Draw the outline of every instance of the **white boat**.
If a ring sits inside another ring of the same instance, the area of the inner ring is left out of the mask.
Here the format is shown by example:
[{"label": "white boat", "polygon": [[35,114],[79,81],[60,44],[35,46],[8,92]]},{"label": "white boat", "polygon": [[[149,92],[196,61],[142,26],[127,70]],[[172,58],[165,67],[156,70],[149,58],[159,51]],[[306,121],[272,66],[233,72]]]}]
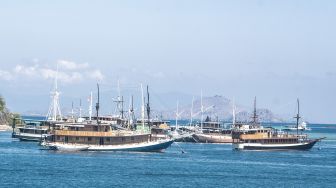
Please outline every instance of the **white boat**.
[{"label": "white boat", "polygon": [[36,142],[40,141],[44,138],[49,137],[52,135],[48,134],[48,129],[44,127],[40,127],[36,126],[38,127],[23,127],[17,128],[17,131],[15,131],[12,133],[12,137],[20,139],[22,141],[36,141]]},{"label": "white boat", "polygon": [[284,126],[286,127],[282,130],[287,131],[298,131],[296,130],[301,131],[311,131],[311,128],[308,127],[306,122],[303,122],[299,124],[298,127],[296,125],[292,125]]}]

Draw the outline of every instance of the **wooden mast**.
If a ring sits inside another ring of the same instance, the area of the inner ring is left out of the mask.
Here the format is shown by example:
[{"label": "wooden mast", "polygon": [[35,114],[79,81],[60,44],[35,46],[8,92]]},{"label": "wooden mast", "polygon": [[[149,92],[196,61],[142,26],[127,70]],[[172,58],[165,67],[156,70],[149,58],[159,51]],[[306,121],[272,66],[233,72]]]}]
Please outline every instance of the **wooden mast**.
[{"label": "wooden mast", "polygon": [[294,117],[296,120],[297,136],[299,133],[299,121],[301,117],[300,116],[300,110],[299,99],[297,99],[297,113],[296,117]]},{"label": "wooden mast", "polygon": [[135,120],[134,115],[134,107],[133,100],[133,96],[132,94],[131,99],[129,113],[129,128],[131,128],[132,130],[134,123],[134,118]]},{"label": "wooden mast", "polygon": [[204,111],[203,100],[203,92],[201,89],[201,131],[203,134],[203,115]]},{"label": "wooden mast", "polygon": [[190,116],[190,128],[192,126],[193,120],[193,114],[194,100],[194,96],[193,96],[191,105]]},{"label": "wooden mast", "polygon": [[99,85],[97,82],[97,89],[98,93],[97,98],[96,109],[96,113],[97,123],[99,126],[99,99],[100,101],[99,97],[100,99],[99,92]]},{"label": "wooden mast", "polygon": [[149,89],[147,84],[147,103],[146,107],[147,113],[147,123],[150,130],[151,125],[150,120],[150,110],[149,95]]},{"label": "wooden mast", "polygon": [[252,116],[253,120],[253,124],[256,125],[257,123],[257,118],[258,118],[257,114],[256,101],[256,97],[255,97],[254,101],[254,105],[253,118]]},{"label": "wooden mast", "polygon": [[144,105],[145,101],[143,89],[143,85],[141,83],[141,99],[142,103],[141,107],[141,111],[142,125],[142,131],[144,131],[145,127],[145,103]]},{"label": "wooden mast", "polygon": [[235,108],[235,102],[233,99],[232,108],[232,128],[235,127],[236,121],[236,108],[235,110],[236,106]]}]

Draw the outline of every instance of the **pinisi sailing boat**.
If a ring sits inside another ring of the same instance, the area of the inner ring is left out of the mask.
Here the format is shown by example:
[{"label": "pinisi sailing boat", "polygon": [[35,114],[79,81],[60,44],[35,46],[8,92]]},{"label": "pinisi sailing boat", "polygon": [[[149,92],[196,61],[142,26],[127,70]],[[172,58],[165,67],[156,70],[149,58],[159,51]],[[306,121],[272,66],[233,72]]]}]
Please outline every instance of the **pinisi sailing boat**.
[{"label": "pinisi sailing boat", "polygon": [[[272,128],[265,128],[260,125],[257,121],[256,104],[256,98],[254,104],[254,111],[253,120],[251,124],[236,124],[234,128],[232,133],[233,143],[233,148],[240,150],[308,150],[312,148],[316,143],[325,138],[313,139],[309,139],[307,134],[299,134],[299,130],[297,129],[297,134],[291,134],[282,132]],[[297,122],[297,127],[298,127],[300,117],[299,110],[299,100],[297,100],[298,110],[297,114],[295,118]]]},{"label": "pinisi sailing boat", "polygon": [[203,102],[203,97],[201,93],[201,115],[200,130],[193,134],[192,136],[195,141],[195,142],[202,143],[232,143],[231,130],[232,129],[226,129],[222,128],[222,124],[218,121],[218,117],[216,121],[212,121],[210,117],[207,117],[205,121],[203,121],[203,116],[204,112],[208,109],[204,109]]},{"label": "pinisi sailing boat", "polygon": [[210,117],[207,117],[205,121],[200,123],[204,124],[203,125],[202,132],[197,133],[193,134],[193,137],[196,142],[201,143],[232,143],[231,130],[232,129],[226,129],[222,128],[222,124],[218,121],[212,121]]},{"label": "pinisi sailing boat", "polygon": [[[173,139],[156,139],[152,137],[152,134],[141,131],[121,130],[114,130],[110,124],[104,124],[99,121],[99,86],[97,83],[98,95],[98,101],[96,104],[97,120],[95,123],[91,122],[80,123],[74,124],[70,124],[64,123],[55,127],[61,127],[63,128],[53,130],[53,136],[49,139],[45,139],[40,145],[49,149],[71,151],[81,151],[85,150],[92,151],[125,151],[148,152],[157,152],[162,151],[166,149],[173,143]],[[142,117],[144,118],[144,114]]]},{"label": "pinisi sailing boat", "polygon": [[13,129],[12,136],[13,138],[17,138],[21,141],[40,141],[44,138],[52,136],[49,132],[51,127],[50,125],[55,123],[56,122],[63,122],[63,118],[62,117],[59,99],[60,93],[58,89],[58,66],[57,68],[57,72],[56,74],[54,83],[54,87],[51,93],[51,100],[47,116],[45,121],[28,120],[24,120],[16,118],[13,119],[13,123],[12,127]]}]

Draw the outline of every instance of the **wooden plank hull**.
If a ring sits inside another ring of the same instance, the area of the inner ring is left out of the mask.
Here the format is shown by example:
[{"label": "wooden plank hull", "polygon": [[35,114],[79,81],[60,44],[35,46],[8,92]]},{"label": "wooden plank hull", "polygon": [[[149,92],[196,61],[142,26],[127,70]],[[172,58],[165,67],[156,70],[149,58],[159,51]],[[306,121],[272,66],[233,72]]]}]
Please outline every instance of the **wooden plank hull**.
[{"label": "wooden plank hull", "polygon": [[199,143],[232,143],[232,139],[231,135],[212,134],[194,134],[192,135],[195,141]]},{"label": "wooden plank hull", "polygon": [[239,150],[310,150],[319,140],[317,139],[315,140],[313,140],[305,142],[300,143],[286,144],[269,144],[251,143],[235,143],[233,144],[233,148]]},{"label": "wooden plank hull", "polygon": [[120,151],[141,152],[160,152],[168,148],[174,141],[172,140],[158,140],[160,141],[155,141],[144,143],[131,144],[117,145],[82,145],[55,143],[50,143],[44,144],[45,147],[49,147],[51,149],[57,150],[61,150],[62,148],[66,148],[71,151],[71,147],[72,145],[74,149],[79,148],[85,148],[85,150],[90,151]]}]

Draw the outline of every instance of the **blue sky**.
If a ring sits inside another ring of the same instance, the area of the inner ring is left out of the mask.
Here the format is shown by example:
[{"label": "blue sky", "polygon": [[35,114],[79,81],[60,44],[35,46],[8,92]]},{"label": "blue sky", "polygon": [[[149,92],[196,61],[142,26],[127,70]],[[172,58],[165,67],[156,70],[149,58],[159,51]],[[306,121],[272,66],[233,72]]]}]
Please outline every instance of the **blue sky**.
[{"label": "blue sky", "polygon": [[48,109],[49,93],[52,86],[52,80],[57,62],[64,62],[60,69],[60,87],[62,91],[63,106],[69,106],[69,101],[79,97],[84,98],[94,87],[98,79],[107,95],[114,95],[118,79],[123,87],[139,93],[139,83],[149,84],[153,91],[159,96],[172,96],[165,102],[176,106],[174,100],[183,100],[194,95],[199,95],[201,89],[208,96],[218,94],[231,98],[244,105],[251,105],[254,96],[258,96],[258,106],[269,108],[277,113],[294,113],[296,97],[300,97],[302,105],[302,113],[308,119],[315,122],[336,123],[336,88],[335,84],[336,78],[336,1],[301,0],[265,1],[260,0],[194,1],[175,0],[169,1],[69,1],[62,0],[56,1],[13,1],[0,1],[0,93],[4,95],[10,108],[17,112],[38,111],[42,113]]}]

